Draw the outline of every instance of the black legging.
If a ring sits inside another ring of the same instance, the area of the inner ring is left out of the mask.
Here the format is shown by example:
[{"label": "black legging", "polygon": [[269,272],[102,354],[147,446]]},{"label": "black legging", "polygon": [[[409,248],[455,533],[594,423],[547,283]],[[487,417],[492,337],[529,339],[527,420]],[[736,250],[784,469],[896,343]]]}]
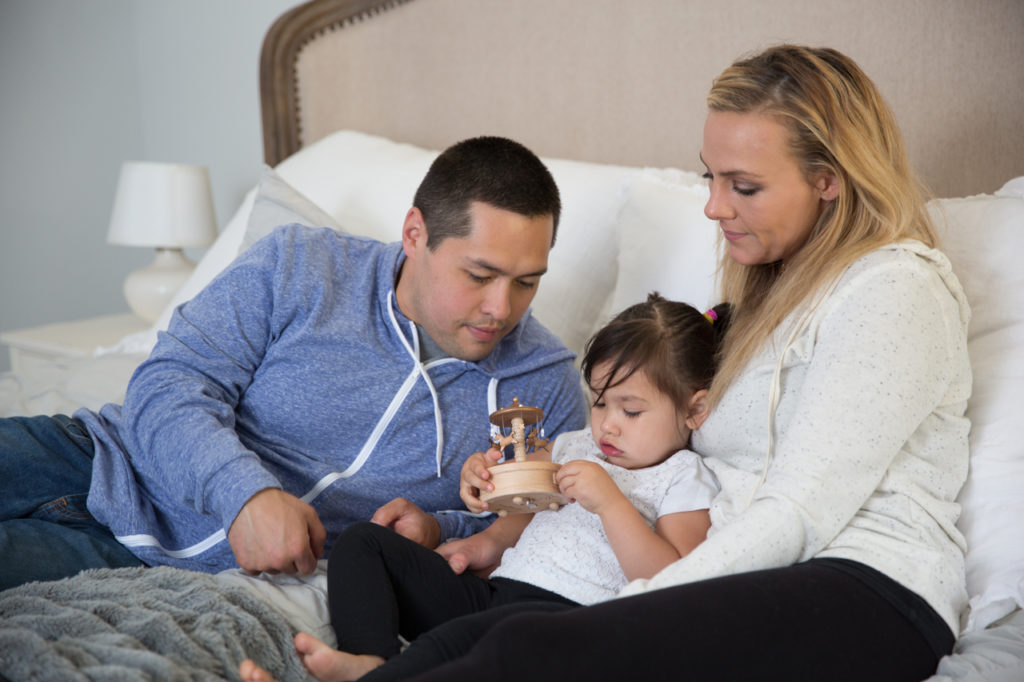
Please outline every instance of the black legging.
[{"label": "black legging", "polygon": [[[352,653],[376,655],[388,659],[388,663],[361,678],[364,682],[407,679],[415,674],[432,669],[465,653],[496,623],[513,614],[570,609],[579,605],[547,590],[520,581],[499,579],[488,581],[471,574],[456,575],[440,555],[382,526],[370,523],[357,523],[346,528],[335,541],[328,561],[328,602],[339,649]],[[399,634],[413,643],[399,656]]]},{"label": "black legging", "polygon": [[410,679],[419,682],[470,680],[521,682],[525,680],[688,680],[885,681],[917,682],[933,675],[940,657],[951,650],[955,639],[942,619],[920,598],[877,573],[887,584],[881,592],[827,561],[813,561],[785,568],[740,574],[671,588],[551,614],[524,614],[504,619],[485,634],[467,656]]}]

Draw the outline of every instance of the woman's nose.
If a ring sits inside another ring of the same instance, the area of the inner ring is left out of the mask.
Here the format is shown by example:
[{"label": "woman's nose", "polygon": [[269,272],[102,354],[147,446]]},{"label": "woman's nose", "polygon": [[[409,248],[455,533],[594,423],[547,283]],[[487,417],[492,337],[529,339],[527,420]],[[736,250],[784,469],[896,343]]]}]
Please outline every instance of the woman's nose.
[{"label": "woman's nose", "polygon": [[728,195],[723,189],[717,188],[712,185],[710,188],[710,192],[708,200],[705,205],[704,212],[707,218],[714,221],[727,220],[736,216],[728,200]]}]

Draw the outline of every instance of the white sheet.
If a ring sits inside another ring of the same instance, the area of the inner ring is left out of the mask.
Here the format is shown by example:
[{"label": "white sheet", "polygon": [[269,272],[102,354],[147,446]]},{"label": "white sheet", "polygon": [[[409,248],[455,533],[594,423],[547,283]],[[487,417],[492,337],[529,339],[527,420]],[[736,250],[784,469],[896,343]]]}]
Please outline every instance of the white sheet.
[{"label": "white sheet", "polygon": [[102,356],[83,358],[65,358],[18,373],[7,372],[0,374],[0,417],[69,414],[82,407],[98,409],[107,402],[122,403],[126,387],[135,367],[145,359],[145,354],[111,354]]},{"label": "white sheet", "polygon": [[952,654],[943,658],[940,662],[936,674],[925,682],[1019,682],[1024,679],[1024,611],[1018,609],[986,629],[970,632],[961,636]]},{"label": "white sheet", "polygon": [[337,641],[330,623],[330,616],[327,601],[327,560],[321,560],[315,572],[311,576],[291,575],[273,575],[262,573],[256,576],[250,575],[240,569],[227,570],[217,574],[217,578],[226,584],[244,588],[263,599],[279,610],[282,614],[298,631],[310,633],[331,646],[336,647]]}]

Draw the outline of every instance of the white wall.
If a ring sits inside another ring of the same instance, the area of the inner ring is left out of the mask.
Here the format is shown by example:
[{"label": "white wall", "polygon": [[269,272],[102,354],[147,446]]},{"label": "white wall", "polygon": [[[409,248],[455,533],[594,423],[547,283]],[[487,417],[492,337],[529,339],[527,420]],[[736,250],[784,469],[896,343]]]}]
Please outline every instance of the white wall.
[{"label": "white wall", "polygon": [[[248,188],[255,184],[262,158],[258,84],[258,58],[263,35],[276,17],[299,2],[295,0],[88,0],[0,0],[0,331],[127,311],[120,287],[126,274],[152,260],[151,251],[105,244],[105,236],[122,160],[175,161],[209,166],[219,223],[227,223]],[[0,353],[0,370],[8,369],[7,353]]]}]

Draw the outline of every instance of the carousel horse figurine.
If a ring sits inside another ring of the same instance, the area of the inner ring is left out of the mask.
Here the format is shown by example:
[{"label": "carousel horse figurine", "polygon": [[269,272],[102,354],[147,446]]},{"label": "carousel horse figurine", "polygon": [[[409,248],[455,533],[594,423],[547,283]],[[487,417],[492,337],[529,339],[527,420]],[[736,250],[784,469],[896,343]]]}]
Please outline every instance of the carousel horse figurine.
[{"label": "carousel horse figurine", "polygon": [[[482,493],[480,499],[488,504],[488,508],[502,516],[512,513],[530,513],[547,509],[556,511],[568,501],[555,484],[554,475],[561,465],[548,461],[528,461],[528,453],[539,448],[546,448],[549,442],[538,436],[536,425],[545,415],[540,408],[520,405],[518,398],[514,398],[511,406],[497,410],[490,415],[490,422],[500,429],[500,436],[491,440],[490,446],[502,452],[508,445],[513,445],[514,460],[498,464],[490,468],[494,490]],[[534,427],[527,433],[527,426]]]}]

